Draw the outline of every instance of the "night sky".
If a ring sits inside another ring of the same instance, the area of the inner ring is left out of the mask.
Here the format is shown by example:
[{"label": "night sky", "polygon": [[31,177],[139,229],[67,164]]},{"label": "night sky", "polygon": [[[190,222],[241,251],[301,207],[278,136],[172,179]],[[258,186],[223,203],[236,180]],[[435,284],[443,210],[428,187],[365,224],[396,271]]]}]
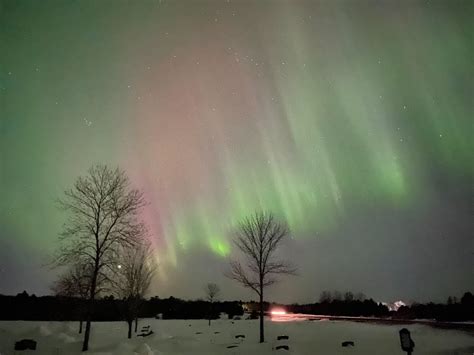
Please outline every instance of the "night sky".
[{"label": "night sky", "polygon": [[203,285],[208,281],[220,284],[223,299],[247,299],[254,295],[222,276],[231,257],[239,256],[231,243],[233,227],[242,217],[261,209],[271,211],[289,223],[292,234],[279,251],[299,267],[299,274],[269,289],[268,299],[283,302],[313,302],[324,289],[360,292],[379,300],[445,301],[448,295],[462,295],[474,281],[473,166],[473,1],[235,1],[164,0],[148,1],[43,1],[4,0],[0,2],[0,293],[13,294],[24,290],[45,295],[57,273],[44,266],[56,246],[65,216],[54,201],[96,162],[124,168],[135,187],[142,189],[149,203],[143,212],[160,267],[151,294],[189,298],[204,297]]}]

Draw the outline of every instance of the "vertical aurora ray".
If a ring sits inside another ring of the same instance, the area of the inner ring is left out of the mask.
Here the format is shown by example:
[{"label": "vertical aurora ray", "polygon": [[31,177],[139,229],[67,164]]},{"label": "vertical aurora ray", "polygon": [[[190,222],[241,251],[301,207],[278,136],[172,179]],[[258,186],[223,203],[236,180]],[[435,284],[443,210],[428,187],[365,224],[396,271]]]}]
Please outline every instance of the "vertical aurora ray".
[{"label": "vertical aurora ray", "polygon": [[[258,209],[271,210],[286,219],[297,239],[324,230],[329,231],[350,214],[354,205],[380,203],[395,204],[402,208],[414,203],[423,178],[424,160],[446,156],[448,150],[439,139],[442,130],[448,137],[453,134],[465,153],[469,140],[460,133],[458,124],[445,124],[439,117],[444,114],[456,115],[462,122],[467,113],[462,104],[453,112],[444,111],[426,97],[416,103],[400,91],[401,86],[415,85],[417,95],[428,95],[431,80],[439,80],[434,73],[420,81],[418,68],[413,61],[399,62],[392,53],[407,53],[415,47],[422,57],[429,58],[439,49],[431,47],[430,34],[423,30],[419,35],[424,38],[415,44],[401,34],[397,17],[387,21],[377,18],[377,9],[369,9],[369,23],[352,13],[360,10],[338,2],[320,15],[307,16],[309,4],[295,6],[281,1],[255,25],[252,42],[229,40],[229,34],[240,30],[232,21],[220,23],[217,34],[212,24],[204,26],[199,35],[206,39],[206,48],[196,47],[194,42],[173,47],[167,60],[159,61],[142,85],[142,91],[151,91],[157,100],[138,104],[134,126],[138,126],[137,140],[142,139],[140,154],[158,167],[145,172],[165,181],[167,194],[157,196],[153,203],[172,206],[165,216],[164,248],[188,250],[204,244],[218,255],[225,256],[230,252],[229,231],[241,218]],[[417,135],[426,136],[439,152],[425,151],[424,144],[417,145]],[[165,187],[158,182],[152,189],[160,191]],[[453,63],[441,62],[436,65],[450,67]],[[418,156],[410,157],[411,150],[418,150]],[[372,26],[377,26],[381,29],[375,34]],[[417,127],[432,127],[432,131]]]}]

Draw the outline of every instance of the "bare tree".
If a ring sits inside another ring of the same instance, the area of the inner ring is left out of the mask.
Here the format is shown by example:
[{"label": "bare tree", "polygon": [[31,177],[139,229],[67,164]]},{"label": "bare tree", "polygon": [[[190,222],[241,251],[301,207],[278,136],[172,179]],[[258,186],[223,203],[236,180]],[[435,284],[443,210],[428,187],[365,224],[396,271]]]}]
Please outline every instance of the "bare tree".
[{"label": "bare tree", "polygon": [[141,304],[150,286],[156,268],[152,256],[150,244],[144,240],[143,242],[133,247],[125,248],[122,253],[123,255],[119,270],[120,276],[117,285],[118,293],[124,302],[123,305],[124,316],[128,326],[128,338],[131,338],[133,321],[135,321],[135,332],[137,332],[138,324],[138,315]]},{"label": "bare tree", "polygon": [[104,288],[113,284],[122,248],[130,247],[138,243],[146,233],[146,228],[138,219],[138,213],[145,204],[142,193],[138,190],[130,188],[129,181],[124,172],[119,169],[111,169],[104,165],[97,165],[90,168],[87,175],[78,178],[71,189],[65,191],[64,198],[59,201],[62,208],[69,213],[69,217],[60,236],[61,246],[56,257],[55,264],[60,266],[74,264],[84,265],[90,272],[90,280],[85,332],[82,350],[87,352],[91,328],[91,319],[96,297]]},{"label": "bare tree", "polygon": [[208,283],[205,287],[206,299],[210,304],[209,314],[208,318],[209,324],[208,322],[209,327],[211,325],[211,321],[213,310],[213,304],[215,300],[216,300],[220,292],[220,289],[218,285],[214,283]]},{"label": "bare tree", "polygon": [[332,301],[332,296],[331,291],[323,291],[320,296],[319,301],[320,303],[324,303],[324,302],[328,303]]},{"label": "bare tree", "polygon": [[276,258],[275,253],[281,241],[290,233],[287,224],[277,221],[271,213],[258,212],[253,215],[243,220],[239,225],[234,243],[242,252],[246,258],[246,263],[244,267],[239,261],[231,261],[231,270],[228,276],[241,284],[245,287],[251,289],[259,295],[260,342],[264,342],[264,311],[263,307],[264,297],[264,289],[269,286],[277,282],[276,275],[295,275],[296,269],[286,262]]},{"label": "bare tree", "polygon": [[87,298],[89,294],[90,280],[91,271],[81,265],[75,264],[65,273],[59,276],[58,280],[53,284],[52,289],[55,295],[67,297],[77,298],[79,302],[77,306],[79,321],[79,333],[82,333],[84,317],[84,305],[83,303]]},{"label": "bare tree", "polygon": [[335,301],[342,301],[343,297],[342,299],[342,294],[341,292],[336,290],[332,294],[332,300]]},{"label": "bare tree", "polygon": [[347,302],[352,302],[354,300],[354,296],[352,292],[348,291],[347,290],[344,294],[344,301]]}]

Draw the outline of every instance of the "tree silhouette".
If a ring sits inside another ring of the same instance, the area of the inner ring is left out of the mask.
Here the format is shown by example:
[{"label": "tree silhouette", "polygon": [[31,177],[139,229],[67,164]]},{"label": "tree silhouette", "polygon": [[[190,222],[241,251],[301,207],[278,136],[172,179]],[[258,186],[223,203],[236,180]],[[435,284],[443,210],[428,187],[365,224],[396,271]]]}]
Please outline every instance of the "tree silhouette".
[{"label": "tree silhouette", "polygon": [[[87,265],[74,264],[68,271],[61,275],[59,277],[52,286],[52,290],[54,294],[60,296],[77,298],[81,301],[86,300],[90,292],[89,290],[91,283],[90,278],[92,274]],[[79,307],[79,333],[82,333],[84,317],[84,311],[82,302]]]},{"label": "tree silhouette", "polygon": [[217,298],[220,292],[220,289],[218,285],[214,283],[208,283],[205,288],[206,298],[206,300],[210,303],[210,307],[208,321],[208,325],[210,326],[211,325],[211,321],[213,310],[213,304],[214,302]]},{"label": "tree silhouette", "polygon": [[104,165],[95,165],[88,170],[88,174],[77,179],[72,188],[65,191],[64,198],[59,201],[62,208],[69,213],[69,217],[60,236],[61,246],[56,256],[55,265],[64,265],[79,264],[85,266],[90,272],[90,280],[85,332],[82,350],[87,352],[91,328],[91,319],[96,297],[101,290],[108,285],[113,285],[117,270],[117,266],[120,262],[120,252],[122,248],[132,247],[142,240],[146,232],[145,225],[137,220],[138,213],[145,203],[141,191],[130,188],[128,179],[123,171],[119,169],[111,169]]},{"label": "tree silhouette", "polygon": [[237,261],[232,261],[230,273],[227,276],[237,281],[245,287],[250,289],[257,293],[259,298],[260,338],[260,342],[264,342],[264,311],[263,307],[264,297],[264,289],[269,286],[277,282],[276,275],[295,275],[296,269],[286,262],[276,258],[275,253],[282,240],[290,233],[287,224],[277,221],[272,213],[256,212],[255,214],[242,220],[237,229],[237,235],[234,241],[235,244],[245,256],[246,260],[246,267]]},{"label": "tree silhouette", "polygon": [[137,332],[138,324],[138,314],[145,295],[149,288],[156,268],[152,258],[150,244],[146,241],[131,247],[124,248],[119,271],[119,277],[117,285],[118,293],[124,302],[124,313],[125,319],[128,325],[128,338],[131,338],[132,328],[132,324],[135,319],[135,332]]}]

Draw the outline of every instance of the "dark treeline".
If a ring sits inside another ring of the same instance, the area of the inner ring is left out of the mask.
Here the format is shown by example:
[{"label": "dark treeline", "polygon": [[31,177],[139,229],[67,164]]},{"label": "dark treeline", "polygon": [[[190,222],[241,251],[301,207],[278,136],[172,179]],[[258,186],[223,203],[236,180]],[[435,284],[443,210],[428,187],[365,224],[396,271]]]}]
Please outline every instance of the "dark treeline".
[{"label": "dark treeline", "polygon": [[[282,306],[289,312],[298,313],[343,316],[353,316],[376,317],[398,319],[434,319],[440,321],[474,321],[474,295],[470,292],[466,292],[461,298],[449,297],[446,303],[442,304],[430,303],[423,304],[415,303],[409,306],[402,306],[396,311],[392,311],[385,305],[366,298],[363,294],[342,293],[336,292],[332,293],[325,291],[317,303],[303,305],[295,304]],[[0,320],[40,320],[71,321],[80,320],[83,314],[86,301],[76,298],[52,296],[44,296],[38,297],[24,292],[14,296],[8,296],[0,295]],[[201,300],[187,301],[172,297],[164,299],[154,297],[143,301],[139,311],[139,318],[155,317],[159,315],[164,319],[217,319],[221,312],[229,314],[229,318],[243,315],[244,311],[244,303],[240,301],[214,302],[212,308],[209,302]],[[123,301],[110,296],[97,300],[97,304],[94,308],[93,321],[116,321],[123,320]],[[257,302],[247,302],[245,306],[249,312],[257,310]],[[264,307],[265,311],[269,311],[277,305],[265,302]]]},{"label": "dark treeline", "polygon": [[347,316],[382,317],[387,317],[391,314],[389,308],[384,304],[375,302],[373,299],[367,299],[365,295],[360,293],[354,295],[352,292],[348,292],[342,293],[337,291],[333,292],[325,291],[321,294],[319,302],[312,304],[298,305],[296,304],[285,307],[290,311],[296,313],[314,314],[338,316]]},{"label": "dark treeline", "polygon": [[[25,291],[15,296],[0,295],[0,320],[41,320],[64,321],[78,321],[83,318],[86,300],[69,297],[28,295]],[[211,308],[209,302],[200,300],[187,301],[172,297],[164,299],[153,297],[142,302],[139,311],[139,318],[148,318],[160,315],[163,319],[199,319],[218,318],[221,312],[225,312],[231,317],[243,314],[242,302],[237,301],[227,302],[214,302]],[[93,321],[118,321],[124,319],[123,309],[125,301],[109,296],[97,300],[92,317]]]},{"label": "dark treeline", "polygon": [[381,303],[378,303],[371,299],[366,300],[354,300],[350,301],[340,300],[336,300],[304,305],[293,305],[285,307],[290,311],[296,313],[317,314],[321,315],[344,316],[351,316],[358,317],[356,316],[373,317],[386,317],[390,316],[390,312],[389,308]]},{"label": "dark treeline", "polygon": [[438,321],[474,321],[474,295],[470,292],[466,292],[459,301],[456,297],[449,297],[446,304],[437,304],[432,302],[425,304],[415,303],[410,306],[401,306],[396,313],[396,317],[400,319],[434,319]]},{"label": "dark treeline", "polygon": [[441,321],[470,321],[474,320],[474,295],[470,292],[466,292],[459,300],[455,297],[449,297],[446,303],[442,304],[430,303],[423,304],[419,303],[414,303],[409,306],[403,306],[396,310],[390,310],[388,306],[382,303],[377,303],[372,299],[368,299],[361,293],[355,295],[350,292],[345,293],[324,291],[321,295],[319,302],[312,304],[300,305],[296,304],[284,307],[289,311],[295,313],[314,314],[340,316],[385,317],[395,319],[427,319]]}]

